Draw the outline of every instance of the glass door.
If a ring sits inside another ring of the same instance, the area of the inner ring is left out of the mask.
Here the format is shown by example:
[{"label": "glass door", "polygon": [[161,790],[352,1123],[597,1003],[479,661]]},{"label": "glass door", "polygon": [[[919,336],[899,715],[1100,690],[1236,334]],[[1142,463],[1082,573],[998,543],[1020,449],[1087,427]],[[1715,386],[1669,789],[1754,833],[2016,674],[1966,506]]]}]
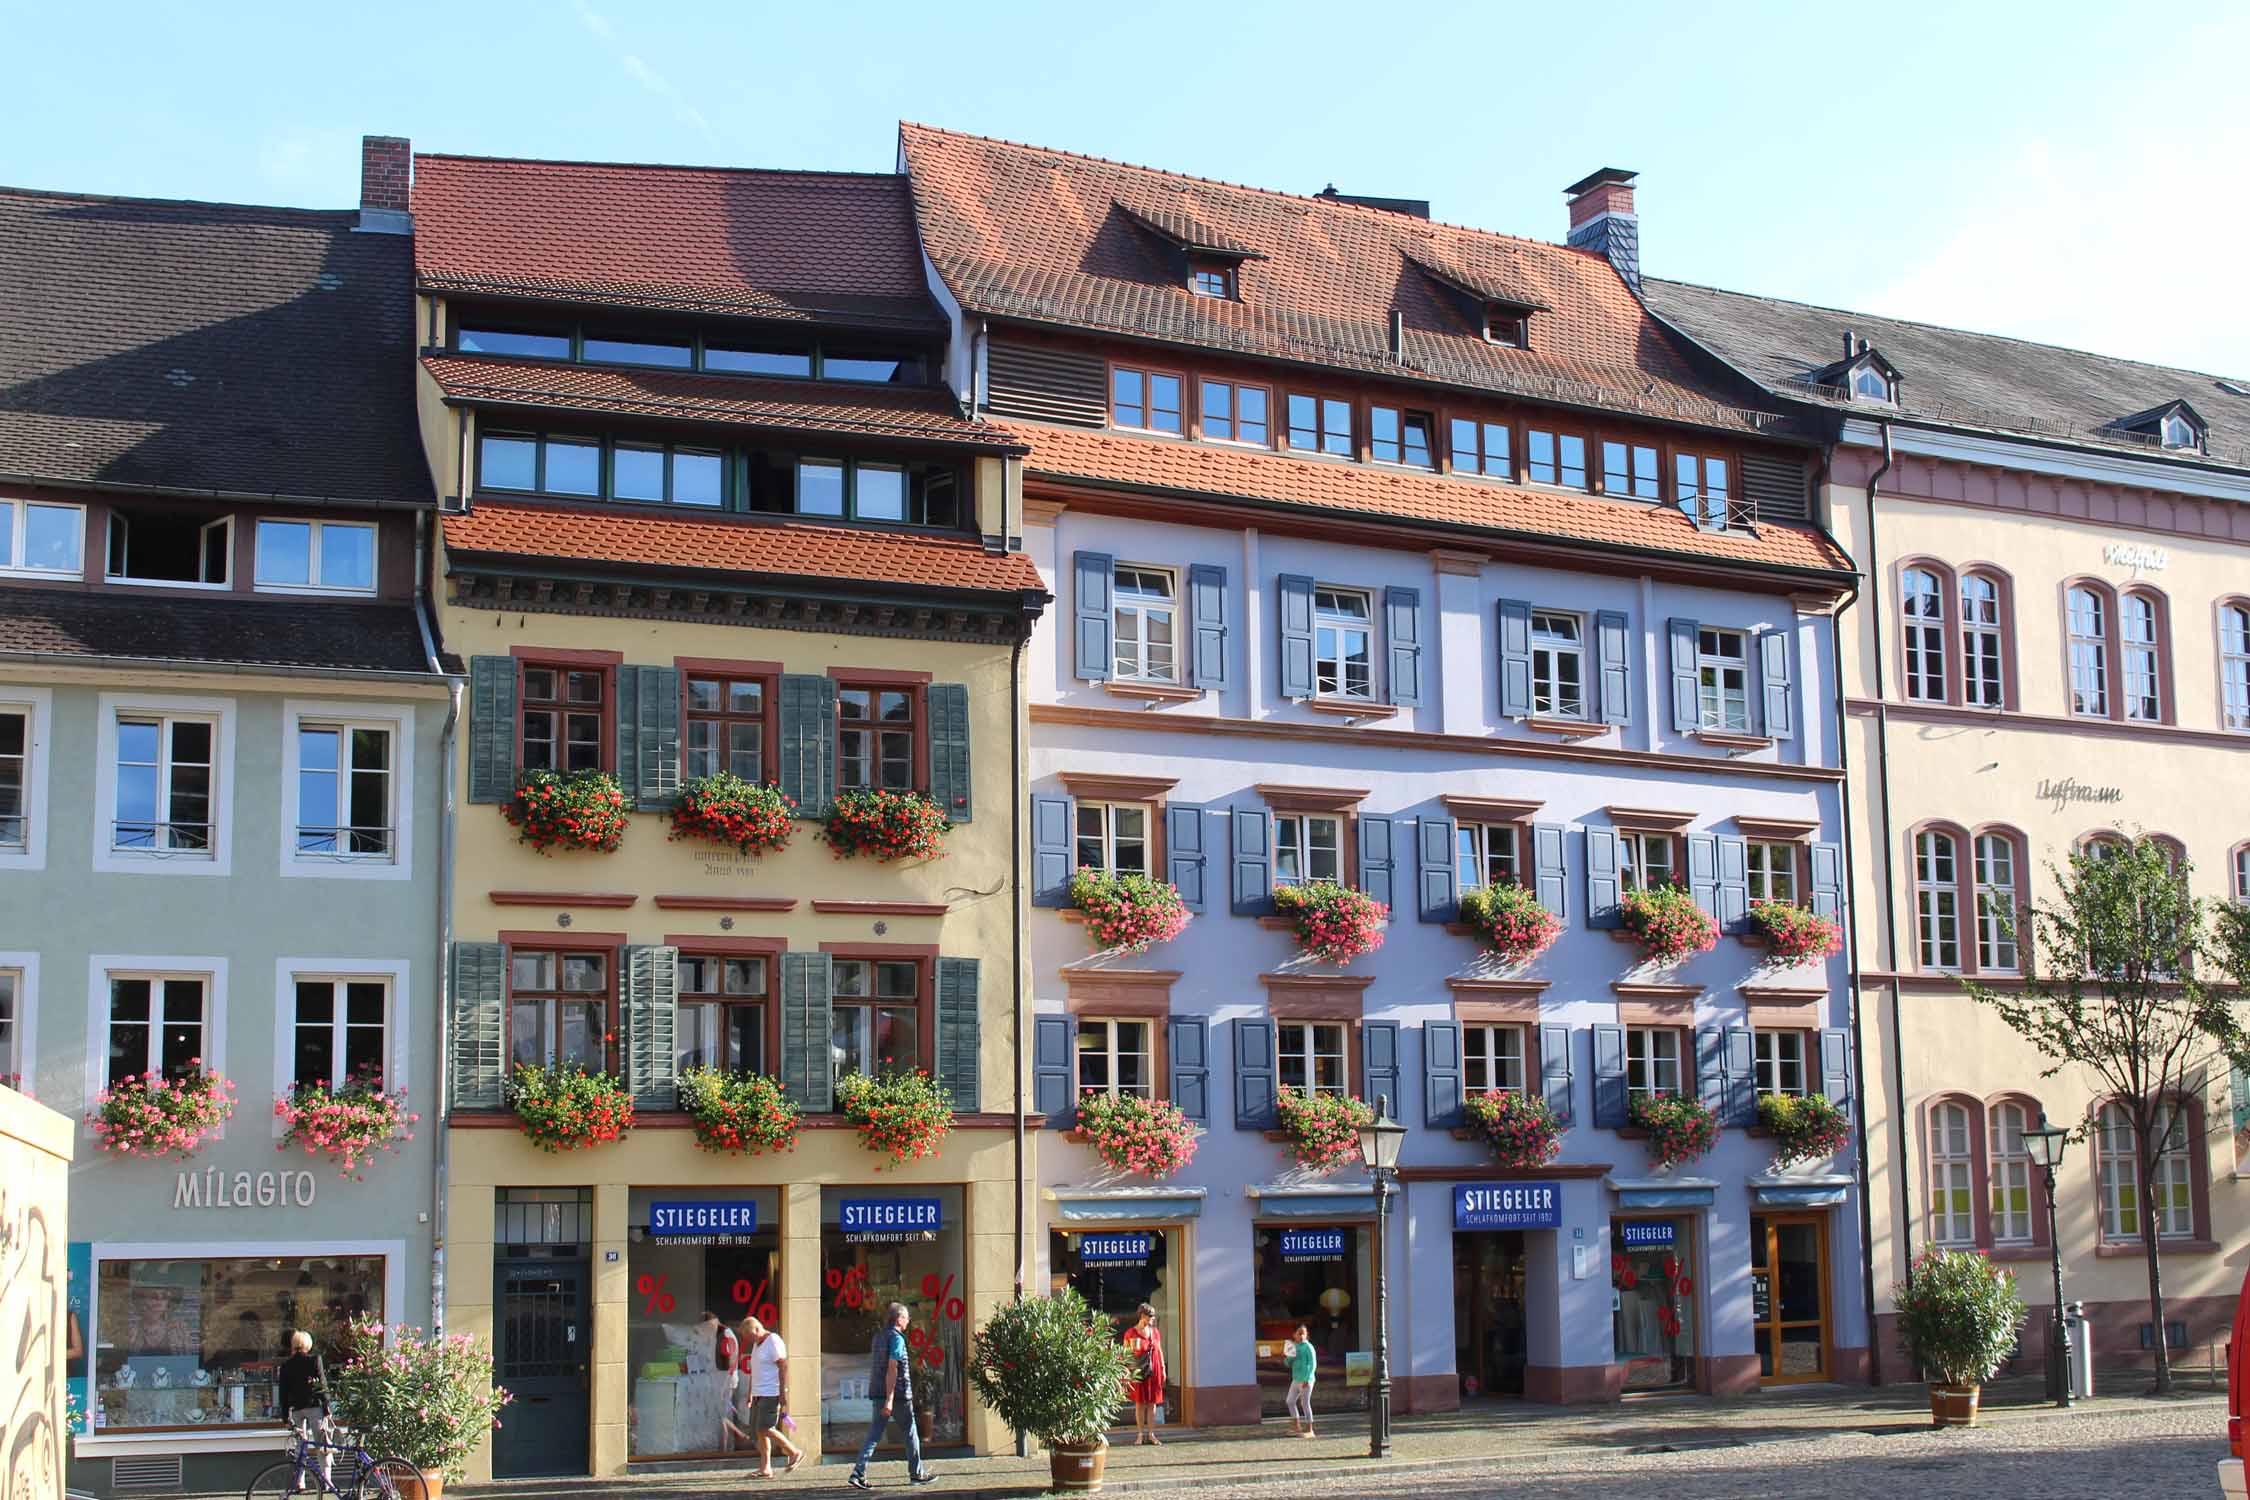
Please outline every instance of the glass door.
[{"label": "glass door", "polygon": [[1751,1222],[1751,1240],[1753,1309],[1762,1385],[1796,1383],[1829,1379],[1828,1272],[1825,1217],[1817,1215],[1753,1215]]}]

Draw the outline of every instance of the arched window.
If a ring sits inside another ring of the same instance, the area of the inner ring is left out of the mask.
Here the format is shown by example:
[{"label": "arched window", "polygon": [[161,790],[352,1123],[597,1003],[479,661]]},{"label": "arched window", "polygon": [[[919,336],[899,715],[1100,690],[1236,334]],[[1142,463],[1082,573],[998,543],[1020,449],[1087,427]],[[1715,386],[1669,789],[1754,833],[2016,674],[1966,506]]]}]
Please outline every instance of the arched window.
[{"label": "arched window", "polygon": [[2032,1185],[2032,1164],[2023,1133],[2032,1123],[2030,1111],[2021,1102],[2003,1101],[1991,1107],[1987,1137],[1990,1144],[1990,1222],[1992,1238],[1996,1244],[2029,1244],[2035,1237]]},{"label": "arched window", "polygon": [[[2104,1103],[2098,1118],[2097,1144],[2102,1234],[2105,1239],[2131,1241],[2140,1236],[2139,1156],[2131,1112],[2121,1101]],[[2152,1182],[2152,1196],[2159,1238],[2191,1239],[2196,1231],[2189,1145],[2191,1119],[2176,1101],[2167,1101],[2157,1113],[2154,1134],[2163,1143]]]},{"label": "arched window", "polygon": [[2146,722],[2161,722],[2164,718],[2163,668],[2162,655],[2164,648],[2163,616],[2159,600],[2145,591],[2126,592],[2119,604],[2120,653],[2123,671],[2124,711],[2126,718]]},{"label": "arched window", "polygon": [[2002,595],[2000,582],[1989,574],[1971,573],[1963,575],[1960,586],[1961,632],[1964,701],[1971,707],[2003,708],[2005,700]]},{"label": "arched window", "polygon": [[1915,873],[1919,964],[1926,969],[1958,969],[1960,965],[1958,868],[1958,844],[1953,834],[1930,829],[1915,836]]},{"label": "arched window", "polygon": [[2068,651],[2071,710],[2074,714],[2105,718],[2110,716],[2109,679],[2110,628],[2108,602],[2103,594],[2086,585],[2076,585],[2068,591]]},{"label": "arched window", "polygon": [[2221,605],[2219,613],[2219,643],[2224,727],[2230,730],[2250,730],[2250,606],[2236,601]]},{"label": "arched window", "polygon": [[1928,1115],[1930,1239],[1939,1246],[1973,1246],[1976,1241],[1975,1204],[1975,1161],[1971,1106],[1948,1098],[1933,1105]]},{"label": "arched window", "polygon": [[1902,575],[1903,672],[1906,697],[1920,701],[1941,702],[1946,701],[1945,622],[1945,592],[1937,575],[1926,567],[1907,568]]},{"label": "arched window", "polygon": [[2018,850],[2014,838],[2006,833],[1986,832],[1977,835],[1974,842],[1974,864],[1977,968],[1984,971],[2015,971],[2019,966],[2017,922],[2020,918]]}]

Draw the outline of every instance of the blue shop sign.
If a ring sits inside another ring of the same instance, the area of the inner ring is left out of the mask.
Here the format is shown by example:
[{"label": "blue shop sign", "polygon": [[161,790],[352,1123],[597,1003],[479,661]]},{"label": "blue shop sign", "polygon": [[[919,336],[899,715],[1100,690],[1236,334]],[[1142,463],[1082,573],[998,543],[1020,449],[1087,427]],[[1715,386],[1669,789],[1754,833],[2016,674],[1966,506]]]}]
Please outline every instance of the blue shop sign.
[{"label": "blue shop sign", "polygon": [[1150,1258],[1153,1248],[1153,1235],[1146,1232],[1122,1232],[1098,1234],[1082,1234],[1077,1245],[1081,1266],[1107,1265],[1145,1264]]},{"label": "blue shop sign", "polygon": [[936,1233],[942,1226],[942,1202],[935,1197],[866,1200],[843,1199],[839,1207],[839,1228],[849,1242],[872,1242],[921,1238]]},{"label": "blue shop sign", "polygon": [[1341,1229],[1300,1229],[1281,1231],[1280,1254],[1283,1261],[1308,1261],[1341,1260],[1345,1253],[1346,1232]]},{"label": "blue shop sign", "polygon": [[1621,1245],[1625,1248],[1645,1248],[1669,1246],[1675,1244],[1675,1223],[1670,1220],[1628,1221],[1618,1225]]},{"label": "blue shop sign", "polygon": [[1457,1184],[1454,1189],[1454,1227],[1458,1230],[1533,1229],[1561,1228],[1560,1183],[1549,1181]]},{"label": "blue shop sign", "polygon": [[757,1231],[757,1203],[753,1200],[729,1200],[725,1201],[658,1201],[650,1204],[648,1232],[655,1239],[688,1236],[751,1236]]}]

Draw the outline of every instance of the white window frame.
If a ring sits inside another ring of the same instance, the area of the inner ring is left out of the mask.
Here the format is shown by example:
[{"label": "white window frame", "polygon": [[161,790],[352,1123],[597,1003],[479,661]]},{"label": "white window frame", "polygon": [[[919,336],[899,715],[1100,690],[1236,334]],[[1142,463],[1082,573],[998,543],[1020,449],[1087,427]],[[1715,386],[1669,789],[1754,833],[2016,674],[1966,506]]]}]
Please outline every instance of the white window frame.
[{"label": "white window frame", "polygon": [[[1325,879],[1344,885],[1344,816],[1338,813],[1288,812],[1274,815],[1274,876],[1276,884],[1306,884]],[[1315,853],[1332,853],[1336,864],[1335,872],[1327,875],[1313,873],[1312,864]],[[1312,836],[1314,822],[1322,822],[1333,826],[1334,840],[1326,845],[1315,842]],[[1299,870],[1294,877],[1283,878],[1282,857],[1285,850],[1295,858]]]},{"label": "white window frame", "polygon": [[[1180,594],[1177,570],[1166,567],[1136,563],[1116,563],[1112,569],[1112,674],[1118,681],[1178,684],[1181,680]],[[1169,623],[1171,660],[1169,670],[1159,672],[1150,667],[1149,625],[1159,617]],[[1121,582],[1128,572],[1162,581],[1162,603],[1152,602],[1150,595],[1138,592],[1128,601]],[[1124,658],[1129,639],[1134,649],[1130,670]],[[1128,618],[1134,620],[1134,628],[1128,633]]]},{"label": "white window frame", "polygon": [[1940,576],[1925,567],[1908,568],[1902,576],[1900,609],[1904,628],[1902,671],[1906,697],[1916,701],[1943,703],[1946,699],[1946,661],[1945,600]]},{"label": "white window frame", "polygon": [[[2031,1159],[2022,1134],[2035,1124],[2028,1109],[2021,1102],[2002,1100],[1987,1110],[1988,1184],[1988,1221],[1994,1245],[2024,1246],[2034,1243],[2037,1207],[2032,1192]],[[2002,1193],[2021,1190],[2025,1206],[2020,1219],[2021,1232],[2010,1232],[2018,1221],[2015,1213],[2003,1204]],[[2005,1118],[2010,1111],[2016,1117],[2012,1123]]]},{"label": "white window frame", "polygon": [[[1465,1094],[1480,1094],[1489,1090],[1505,1092],[1528,1093],[1530,1081],[1527,1027],[1520,1023],[1470,1023],[1462,1026],[1462,1084]],[[1472,1081],[1470,1041],[1480,1037],[1484,1044],[1483,1064],[1487,1075],[1483,1083]],[[1514,1083],[1499,1082],[1494,1076],[1499,1070],[1496,1065],[1503,1061],[1512,1061],[1517,1075]],[[1504,1040],[1512,1041],[1512,1051],[1503,1052],[1499,1045]]]},{"label": "white window frame", "polygon": [[[1958,589],[1961,628],[1963,702],[1968,707],[2002,708],[2005,704],[2007,666],[2002,622],[2003,601],[1997,581],[1983,574],[1972,572],[1961,575]],[[1982,668],[1988,663],[1991,669],[1989,677]]]},{"label": "white window frame", "polygon": [[2160,419],[2158,426],[2159,444],[2164,449],[2192,451],[2200,449],[2202,442],[2201,436],[2193,422],[2179,412],[2172,412]]},{"label": "white window frame", "polygon": [[2232,865],[2233,899],[2239,902],[2250,902],[2250,845],[2245,845],[2234,850]]},{"label": "white window frame", "polygon": [[[2011,935],[2003,928],[1998,908],[2004,903],[2008,908],[2016,905],[2020,872],[2018,868],[2019,853],[2015,841],[2002,833],[1990,832],[1974,836],[1971,843],[1972,881],[1975,896],[1976,956],[1978,970],[1996,973],[2015,973],[2020,969],[2021,931]],[[1994,861],[1987,859],[1988,850],[2000,850],[2006,864],[2007,880],[1987,879]],[[2007,956],[2005,963],[1999,958],[2004,949]]]},{"label": "white window frame", "polygon": [[[2115,632],[2114,611],[2105,595],[2083,584],[2066,590],[2066,658],[2069,672],[2066,688],[2071,716],[2106,720],[2111,714],[2108,677],[2110,652]],[[2093,706],[2081,707],[2080,683],[2084,681]],[[2088,607],[2083,613],[2078,606],[2082,596]],[[2081,630],[2082,620],[2095,628]]]},{"label": "white window frame", "polygon": [[[234,589],[233,574],[235,560],[234,515],[229,513],[198,527],[198,572],[206,558],[202,537],[215,527],[223,530],[228,577],[217,580],[171,580],[111,571],[109,567],[110,547],[108,534],[104,538],[103,579],[105,584],[129,588],[141,587],[228,593]],[[108,514],[105,531],[112,534],[121,525],[127,530],[126,545],[129,562],[131,518],[113,509]]]},{"label": "white window frame", "polygon": [[[1585,617],[1569,611],[1534,609],[1530,615],[1531,701],[1534,717],[1586,721],[1590,713],[1586,658]],[[1575,702],[1565,698],[1561,667],[1566,660],[1575,663]],[[1567,626],[1567,634],[1557,629],[1558,624]]]},{"label": "white window frame", "polygon": [[16,982],[16,1013],[13,1018],[12,1056],[0,1052],[0,1072],[12,1072],[18,1076],[17,1089],[28,1097],[35,1097],[37,1052],[36,1037],[39,1000],[40,955],[36,950],[0,951],[0,972],[14,974]]},{"label": "white window frame", "polygon": [[[1668,833],[1622,830],[1618,834],[1620,890],[1646,890],[1656,888],[1651,882],[1652,866],[1661,863],[1662,885],[1669,886],[1685,886],[1679,863],[1680,847],[1675,836]],[[1648,850],[1658,846],[1663,848],[1665,857],[1661,862],[1647,859]]]},{"label": "white window frame", "polygon": [[[378,594],[381,580],[380,529],[376,523],[281,516],[258,516],[253,523],[252,585],[255,592],[273,594],[372,597]],[[308,525],[311,529],[308,542],[308,583],[301,584],[267,582],[262,575],[262,549],[257,529],[268,523],[283,525]],[[366,587],[320,584],[324,532],[332,528],[370,532],[371,579]]]},{"label": "white window frame", "polygon": [[[1633,1098],[1686,1097],[1688,1070],[1682,1030],[1667,1026],[1629,1026],[1625,1034],[1626,1083],[1628,1104]],[[1636,1084],[1633,1080],[1636,1067],[1640,1070],[1643,1082]],[[1671,1080],[1669,1088],[1662,1080],[1668,1068]]]},{"label": "white window frame", "polygon": [[[1918,967],[1934,972],[1955,972],[1961,969],[1961,913],[1959,907],[1960,840],[1951,832],[1928,828],[1915,836],[1912,870],[1915,892],[1916,943]],[[1938,866],[1938,840],[1950,851],[1944,862],[1950,873],[1942,877],[1934,873]],[[1950,963],[1944,960],[1944,947],[1949,941],[1954,952]]]},{"label": "white window frame", "polygon": [[[299,980],[347,982],[379,981],[387,985],[384,1088],[386,1092],[410,1091],[409,1062],[411,961],[402,959],[371,960],[365,959],[306,957],[275,960],[275,1001],[273,1013],[273,1082],[275,1099],[287,1099],[292,1088],[296,1015],[296,985]],[[272,1132],[277,1140],[286,1130],[277,1118]],[[341,1015],[336,1023],[341,1033]]]},{"label": "white window frame", "polygon": [[[1156,1018],[1127,1016],[1080,1016],[1074,1018],[1072,1066],[1073,1098],[1082,1099],[1098,1093],[1112,1097],[1128,1095],[1153,1101],[1162,1097],[1156,1074]],[[1080,1046],[1081,1031],[1088,1026],[1102,1026],[1106,1042],[1098,1051],[1105,1061],[1107,1084],[1099,1089],[1086,1086],[1079,1073],[1079,1058],[1095,1050]],[[1144,1062],[1145,1089],[1127,1089],[1118,1084],[1120,1057],[1138,1057]],[[1123,1025],[1142,1027],[1144,1046],[1138,1050],[1120,1048],[1120,1029]]]},{"label": "white window frame", "polygon": [[[85,505],[34,499],[18,494],[0,493],[0,504],[9,507],[5,517],[0,517],[0,542],[6,543],[0,552],[8,561],[0,566],[0,576],[49,581],[84,578],[86,558],[86,509]],[[32,568],[23,562],[28,534],[28,511],[35,506],[45,509],[74,511],[77,515],[79,564],[73,569]]]},{"label": "white window frame", "polygon": [[[2163,672],[2164,618],[2156,602],[2144,593],[2127,592],[2118,596],[2117,629],[2125,718],[2135,722],[2163,722],[2165,706]],[[2143,705],[2153,705],[2153,712],[2142,712]],[[2145,625],[2145,637],[2136,633]]]},{"label": "white window frame", "polygon": [[[1705,731],[1746,734],[1752,732],[1749,690],[1749,637],[1744,630],[1702,625],[1698,630],[1696,663],[1697,673],[1698,727]],[[1731,639],[1740,649],[1732,657],[1715,648],[1715,643]],[[1726,680],[1731,672],[1739,680],[1731,690]]]},{"label": "white window frame", "polygon": [[[1301,1091],[1307,1098],[1324,1092],[1348,1097],[1352,1092],[1350,1023],[1337,1021],[1282,1020],[1275,1022],[1276,1090],[1289,1086],[1281,1082],[1281,1062],[1285,1056],[1302,1063],[1306,1083]],[[1320,1061],[1333,1058],[1339,1062],[1343,1082],[1334,1089],[1324,1088],[1316,1082]],[[1303,1046],[1294,1049],[1283,1047],[1282,1036],[1291,1027],[1302,1029]],[[1322,1032],[1333,1029],[1338,1045],[1332,1051],[1322,1047]]]},{"label": "white window frame", "polygon": [[[1313,660],[1315,697],[1369,703],[1377,701],[1379,681],[1375,597],[1368,589],[1316,584],[1313,594]],[[1367,678],[1363,690],[1353,691],[1344,668],[1348,652],[1347,637],[1352,634],[1366,635]],[[1323,596],[1338,600],[1349,597],[1364,603],[1366,614],[1356,617],[1341,609],[1321,607]],[[1336,650],[1324,658],[1319,643],[1324,629],[1336,633]],[[1324,662],[1333,663],[1334,689],[1323,689],[1319,686]]]},{"label": "white window frame", "polygon": [[[1082,799],[1076,802],[1073,815],[1072,844],[1073,870],[1089,867],[1079,862],[1079,842],[1086,837],[1079,829],[1076,821],[1090,810],[1102,813],[1101,862],[1096,868],[1111,874],[1124,873],[1155,874],[1150,867],[1154,850],[1153,830],[1155,809],[1147,803]],[[1119,872],[1117,864],[1117,846],[1119,841],[1118,814],[1124,811],[1138,812],[1142,818],[1141,844],[1142,868],[1137,872]]]},{"label": "white window frame", "polygon": [[[413,836],[415,817],[413,749],[418,716],[414,707],[370,701],[284,700],[279,872],[282,877],[403,881],[413,878]],[[392,850],[389,856],[301,854],[295,846],[300,812],[299,731],[308,725],[386,729],[392,738],[391,803]]]},{"label": "white window frame", "polygon": [[1497,884],[1491,877],[1495,840],[1504,837],[1510,851],[1509,860],[1515,871],[1509,883],[1523,884],[1523,842],[1517,825],[1510,823],[1483,823],[1463,821],[1457,825],[1455,854],[1456,876],[1460,890],[1485,889]]},{"label": "white window frame", "polygon": [[2250,605],[2230,602],[2220,605],[2218,626],[2218,646],[2221,663],[2222,706],[2222,727],[2233,732],[2250,731]]},{"label": "white window frame", "polygon": [[1746,840],[1745,859],[1747,898],[1751,903],[1766,900],[1797,904],[1802,893],[1799,871],[1799,846],[1793,842],[1763,839]]},{"label": "white window frame", "polygon": [[[1969,1106],[1956,1099],[1939,1103],[1929,1113],[1928,1139],[1924,1142],[1928,1173],[1929,1239],[1934,1246],[1969,1249],[1975,1245],[1976,1166],[1973,1121]],[[1957,1212],[1939,1206],[1945,1195],[1960,1192],[1967,1206]],[[1957,1113],[1959,1126],[1959,1150],[1953,1150],[1948,1128]],[[1965,1217],[1967,1233],[1958,1232]]]},{"label": "white window frame", "polygon": [[[2098,1110],[2095,1127],[2101,1138],[2099,1200],[2100,1239],[2109,1243],[2139,1243],[2139,1161],[2131,1112],[2114,1099]],[[2192,1239],[2195,1232],[2192,1169],[2185,1112],[2177,1102],[2170,1102],[2162,1119],[2167,1141],[2178,1140],[2162,1153],[2157,1164],[2162,1182],[2155,1191],[2159,1241]],[[2179,1229],[2165,1227],[2167,1205],[2163,1198],[2175,1193],[2187,1222]],[[2124,1212],[2128,1207],[2134,1219],[2131,1228],[2124,1227]],[[2110,1137],[2122,1137],[2122,1149],[2111,1149]]]},{"label": "white window frame", "polygon": [[[92,828],[92,866],[97,872],[208,876],[231,875],[235,816],[233,770],[237,705],[233,699],[152,693],[104,693],[98,697],[95,815]],[[114,849],[118,766],[117,726],[120,715],[142,714],[209,719],[214,722],[212,786],[213,816],[209,853]]]},{"label": "white window frame", "polygon": [[24,838],[22,845],[0,845],[0,871],[37,872],[46,868],[49,794],[49,763],[52,758],[52,688],[0,684],[0,711],[22,712],[26,719],[25,761],[23,790]]},{"label": "white window frame", "polygon": [[1895,394],[1890,379],[1872,361],[1855,367],[1847,377],[1850,398],[1856,401],[1874,401],[1888,404],[1895,403]]},{"label": "white window frame", "polygon": [[[88,959],[88,1004],[86,1008],[86,1047],[82,1081],[87,1108],[107,1086],[110,1015],[110,985],[112,978],[199,978],[205,982],[206,1005],[203,1062],[205,1072],[225,1076],[226,1030],[229,960],[222,956],[95,954]],[[95,1154],[90,1128],[86,1134],[88,1160]],[[225,1126],[221,1126],[215,1138],[224,1139]]]},{"label": "white window frame", "polygon": [[[1792,1028],[1758,1029],[1754,1034],[1754,1059],[1755,1091],[1759,1094],[1776,1094],[1798,1097],[1810,1095],[1816,1083],[1807,1031]],[[1794,1086],[1788,1086],[1787,1073],[1793,1067],[1795,1074]]]}]

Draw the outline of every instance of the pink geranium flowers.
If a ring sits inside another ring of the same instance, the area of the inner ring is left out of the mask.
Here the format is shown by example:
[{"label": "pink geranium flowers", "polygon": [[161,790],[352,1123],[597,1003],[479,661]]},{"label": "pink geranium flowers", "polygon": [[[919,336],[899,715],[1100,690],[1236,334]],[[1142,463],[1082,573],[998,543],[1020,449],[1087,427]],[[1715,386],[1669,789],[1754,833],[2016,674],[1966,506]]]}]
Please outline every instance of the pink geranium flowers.
[{"label": "pink geranium flowers", "polygon": [[1080,1100],[1076,1128],[1107,1164],[1117,1170],[1148,1178],[1163,1177],[1184,1169],[1194,1159],[1198,1133],[1175,1104],[1133,1094],[1089,1094]]},{"label": "pink geranium flowers", "polygon": [[1374,1121],[1374,1110],[1360,1098],[1327,1092],[1309,1094],[1285,1088],[1276,1099],[1276,1113],[1280,1130],[1298,1165],[1320,1172],[1330,1171],[1348,1162],[1361,1159],[1359,1130]]},{"label": "pink geranium flowers", "polygon": [[189,1060],[185,1074],[169,1079],[155,1069],[122,1081],[99,1093],[87,1121],[102,1149],[122,1155],[153,1158],[190,1156],[223,1126],[234,1111],[234,1083],[204,1070],[199,1056]]},{"label": "pink geranium flowers", "polygon": [[1660,964],[1673,964],[1716,946],[1719,934],[1717,922],[1697,904],[1687,889],[1673,885],[1657,885],[1626,892],[1620,906],[1620,924],[1638,943],[1645,960]]},{"label": "pink geranium flowers", "polygon": [[1769,949],[1777,959],[1790,962],[1829,957],[1841,951],[1842,937],[1839,923],[1804,906],[1776,901],[1758,901],[1750,907],[1749,916],[1752,923],[1763,935]]},{"label": "pink geranium flowers", "polygon": [[380,1152],[412,1138],[411,1127],[420,1117],[406,1109],[405,1091],[384,1092],[378,1076],[352,1079],[332,1092],[323,1081],[300,1084],[274,1104],[274,1114],[286,1127],[278,1149],[327,1156],[342,1174],[358,1178],[358,1169]]},{"label": "pink geranium flowers", "polygon": [[1488,1145],[1497,1164],[1510,1170],[1532,1170],[1545,1166],[1559,1153],[1562,1125],[1546,1101],[1517,1091],[1490,1090],[1469,1095],[1463,1108],[1471,1130]]},{"label": "pink geranium flowers", "polygon": [[1562,929],[1561,919],[1541,903],[1531,891],[1519,884],[1507,882],[1463,892],[1459,902],[1460,920],[1475,932],[1486,949],[1505,962],[1519,962],[1535,956],[1551,945]]},{"label": "pink geranium flowers", "polygon": [[1384,940],[1383,925],[1389,917],[1389,907],[1359,891],[1332,881],[1320,880],[1302,884],[1277,886],[1272,893],[1277,911],[1290,922],[1302,952],[1339,966],[1380,948]]},{"label": "pink geranium flowers", "polygon": [[1116,873],[1084,867],[1074,875],[1069,888],[1070,901],[1082,915],[1089,935],[1100,950],[1135,955],[1179,935],[1191,918],[1176,887],[1141,873]]}]

